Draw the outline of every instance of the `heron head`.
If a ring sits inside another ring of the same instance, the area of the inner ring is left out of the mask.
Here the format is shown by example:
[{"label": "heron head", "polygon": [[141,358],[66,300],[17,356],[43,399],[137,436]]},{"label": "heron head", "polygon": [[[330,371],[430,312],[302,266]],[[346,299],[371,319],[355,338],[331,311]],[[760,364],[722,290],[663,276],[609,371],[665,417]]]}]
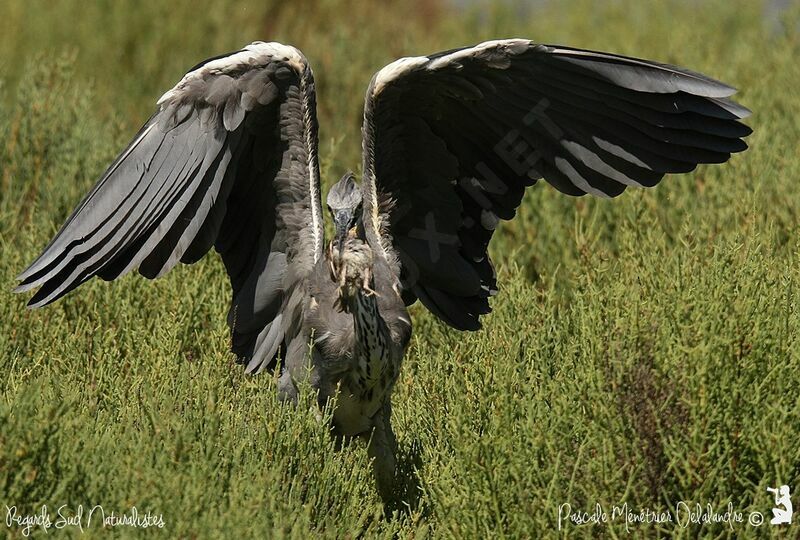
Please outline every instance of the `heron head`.
[{"label": "heron head", "polygon": [[335,184],[331,188],[327,196],[327,205],[333,219],[335,228],[335,234],[332,247],[337,251],[340,259],[348,236],[355,236],[359,219],[361,215],[362,196],[360,188],[356,182],[352,172],[348,172]]}]

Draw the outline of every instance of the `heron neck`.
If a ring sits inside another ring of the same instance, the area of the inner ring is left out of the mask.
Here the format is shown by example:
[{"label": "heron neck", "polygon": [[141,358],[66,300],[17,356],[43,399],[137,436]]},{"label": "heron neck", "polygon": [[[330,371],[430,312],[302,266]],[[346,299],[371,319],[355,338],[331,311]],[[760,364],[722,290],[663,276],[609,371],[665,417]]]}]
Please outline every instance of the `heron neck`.
[{"label": "heron neck", "polygon": [[354,322],[356,370],[365,390],[374,386],[383,377],[389,355],[389,337],[388,328],[380,313],[376,294],[370,294],[363,291],[358,291],[354,299],[352,314]]},{"label": "heron neck", "polygon": [[386,326],[380,314],[376,294],[359,290],[355,295],[351,310],[353,316],[355,332],[357,341],[363,344],[370,345],[369,341],[379,336],[384,337]]}]

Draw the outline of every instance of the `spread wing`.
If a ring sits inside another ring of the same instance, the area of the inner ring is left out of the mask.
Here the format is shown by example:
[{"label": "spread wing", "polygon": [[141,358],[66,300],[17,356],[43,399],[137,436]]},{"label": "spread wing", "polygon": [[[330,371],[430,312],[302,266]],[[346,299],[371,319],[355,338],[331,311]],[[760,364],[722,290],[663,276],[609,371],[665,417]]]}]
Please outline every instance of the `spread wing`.
[{"label": "spread wing", "polygon": [[233,299],[229,317],[235,352],[249,361],[248,370],[262,369],[270,364],[279,347],[297,334],[299,302],[288,301],[322,255],[323,233],[320,199],[314,78],[304,56],[295,48],[275,43],[256,42],[237,52],[211,59],[194,68],[158,101],[158,109],[83,200],[40,256],[19,277],[18,292],[40,287],[28,304],[36,308],[54,301],[95,275],[112,281],[136,267],[145,278],[158,278],[180,262],[196,263],[213,245],[222,257],[232,284]]},{"label": "spread wing", "polygon": [[486,248],[499,221],[512,219],[526,188],[541,178],[565,194],[616,197],[629,186],[650,187],[658,183],[665,174],[691,171],[700,163],[722,163],[747,147],[742,139],[752,131],[738,121],[750,112],[728,98],[736,90],[703,75],[669,65],[598,52],[535,44],[525,39],[508,39],[422,57],[403,58],[383,68],[374,77],[367,92],[364,116],[364,222],[369,239],[382,246],[384,255],[401,275],[403,296],[408,304],[418,299],[442,320],[459,329],[479,329],[479,316],[489,312],[488,297],[495,293],[496,282]]}]

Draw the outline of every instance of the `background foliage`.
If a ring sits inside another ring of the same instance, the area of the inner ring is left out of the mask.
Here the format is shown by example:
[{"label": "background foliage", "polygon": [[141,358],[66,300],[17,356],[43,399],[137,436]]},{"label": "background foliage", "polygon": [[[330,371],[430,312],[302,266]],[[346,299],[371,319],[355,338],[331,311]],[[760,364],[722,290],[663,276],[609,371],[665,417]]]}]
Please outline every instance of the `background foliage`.
[{"label": "background foliage", "polygon": [[[556,535],[561,502],[591,511],[596,504],[672,510],[678,501],[768,513],[773,501],[765,487],[787,483],[800,493],[800,398],[798,216],[800,76],[797,8],[767,24],[762,4],[748,1],[562,1],[529,5],[495,4],[460,9],[431,0],[372,2],[333,0],[280,2],[219,0],[159,1],[3,0],[0,7],[0,282],[6,292],[84,193],[151,112],[157,98],[197,61],[258,39],[289,42],[304,50],[314,67],[318,83],[323,175],[327,184],[360,163],[360,111],[370,75],[396,57],[430,52],[508,35],[645,57],[690,67],[741,87],[740,101],[753,109],[751,149],[728,164],[670,178],[653,191],[630,191],[615,201],[567,198],[542,183],[529,191],[515,221],[503,225],[492,247],[502,287],[483,331],[466,335],[449,330],[415,307],[415,334],[394,398],[407,504],[387,517],[375,493],[364,448],[357,443],[338,452],[309,407],[279,407],[270,376],[246,377],[228,354],[227,312],[229,285],[216,255],[152,284],[137,276],[109,284],[94,280],[47,310],[26,311],[23,297],[0,293],[0,502],[32,512],[43,504],[150,510],[164,515],[167,535],[187,537],[278,536],[297,537],[456,537]],[[680,528],[669,524],[633,526],[638,536],[794,536],[793,531],[720,524]],[[623,522],[568,530],[571,535],[615,537],[626,532]],[[153,533],[116,529],[118,535]]]}]

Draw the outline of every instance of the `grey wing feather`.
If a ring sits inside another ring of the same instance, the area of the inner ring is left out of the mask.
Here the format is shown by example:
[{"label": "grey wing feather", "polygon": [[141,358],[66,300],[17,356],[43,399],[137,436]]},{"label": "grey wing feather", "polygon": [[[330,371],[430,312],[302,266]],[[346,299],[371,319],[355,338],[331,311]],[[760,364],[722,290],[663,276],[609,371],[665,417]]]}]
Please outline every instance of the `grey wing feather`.
[{"label": "grey wing feather", "polygon": [[402,58],[376,73],[367,92],[364,114],[364,221],[367,234],[401,277],[405,301],[419,300],[442,320],[459,329],[478,329],[480,315],[489,312],[488,298],[496,292],[496,279],[486,248],[500,219],[512,219],[526,188],[541,178],[565,194],[616,197],[629,186],[651,187],[666,174],[692,171],[699,163],[722,163],[748,147],[742,139],[752,131],[739,121],[751,112],[729,98],[736,89],[699,73],[666,64],[600,52],[536,44],[524,39],[507,39],[420,57]]},{"label": "grey wing feather", "polygon": [[138,267],[140,273],[151,279],[165,274],[179,262],[197,262],[213,245],[222,256],[234,291],[229,318],[235,352],[248,362],[249,371],[267,368],[281,345],[296,336],[287,336],[284,321],[301,317],[301,305],[285,312],[285,292],[300,288],[322,255],[323,238],[317,153],[317,127],[313,73],[302,54],[295,48],[275,43],[256,42],[237,52],[211,59],[194,68],[158,101],[159,108],[82,201],[41,255],[19,277],[18,293],[40,287],[28,304],[35,308],[52,302],[95,275],[107,280],[115,279]]}]

